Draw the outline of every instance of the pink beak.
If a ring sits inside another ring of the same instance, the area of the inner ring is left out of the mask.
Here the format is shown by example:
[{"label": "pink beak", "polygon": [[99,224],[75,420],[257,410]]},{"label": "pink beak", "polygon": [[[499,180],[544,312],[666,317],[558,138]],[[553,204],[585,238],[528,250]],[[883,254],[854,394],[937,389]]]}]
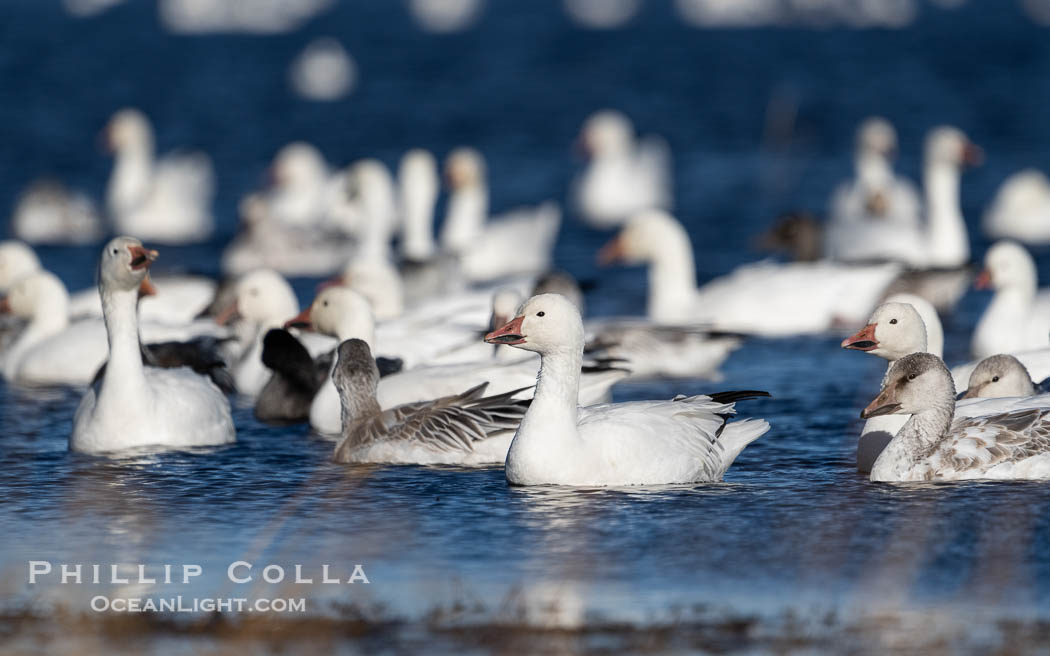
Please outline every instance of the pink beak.
[{"label": "pink beak", "polygon": [[525,338],[522,334],[522,324],[524,320],[524,316],[519,316],[497,329],[489,333],[485,336],[484,341],[491,344],[515,345],[525,343]]},{"label": "pink beak", "polygon": [[598,263],[602,266],[608,266],[612,264],[624,260],[625,252],[622,236],[617,236],[604,245],[597,255]]},{"label": "pink beak", "polygon": [[992,287],[991,274],[988,269],[983,269],[976,278],[975,283],[975,288],[979,290],[989,289]]},{"label": "pink beak", "polygon": [[147,269],[159,255],[158,251],[146,249],[142,246],[129,246],[128,249],[132,256],[131,268],[135,270]]},{"label": "pink beak", "polygon": [[875,331],[878,324],[869,324],[854,335],[845,339],[841,344],[841,348],[863,351],[871,351],[878,347],[879,343],[875,336]]},{"label": "pink beak", "polygon": [[239,308],[237,303],[233,302],[215,317],[215,322],[221,326],[229,323],[239,316]]},{"label": "pink beak", "polygon": [[286,329],[293,327],[303,328],[309,330],[313,329],[309,306],[305,310],[291,319],[285,322],[284,327]]}]

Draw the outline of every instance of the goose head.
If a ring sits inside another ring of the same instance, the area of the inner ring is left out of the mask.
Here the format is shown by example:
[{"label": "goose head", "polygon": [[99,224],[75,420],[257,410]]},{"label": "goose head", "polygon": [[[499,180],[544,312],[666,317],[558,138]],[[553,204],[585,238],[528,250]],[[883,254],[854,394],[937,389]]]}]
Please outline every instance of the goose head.
[{"label": "goose head", "polygon": [[963,132],[954,127],[942,126],[930,131],[926,138],[924,156],[927,165],[950,168],[957,170],[967,166],[976,166],[983,161],[983,150],[971,142]]},{"label": "goose head", "polygon": [[988,357],[981,361],[971,374],[968,383],[968,387],[961,398],[995,398],[1031,396],[1036,391],[1028,371],[1020,361],[1012,355],[1001,354]]},{"label": "goose head", "polygon": [[17,279],[41,269],[41,264],[33,249],[24,243],[19,241],[11,240],[0,242],[0,292],[6,291]]},{"label": "goose head", "polygon": [[460,147],[452,151],[446,159],[444,173],[448,187],[453,191],[463,190],[483,187],[486,179],[485,162],[479,151],[468,147]]},{"label": "goose head", "polygon": [[1014,289],[1034,292],[1038,284],[1037,271],[1032,257],[1024,247],[1014,241],[1000,241],[993,245],[986,254],[984,260],[984,267],[976,279],[975,286],[979,289]]},{"label": "goose head", "polygon": [[158,251],[145,248],[140,240],[130,237],[117,237],[108,242],[102,252],[100,264],[100,285],[103,289],[119,291],[144,291],[152,289],[148,281],[149,268],[159,255]]},{"label": "goose head", "polygon": [[542,294],[528,299],[518,310],[515,318],[485,336],[485,341],[492,344],[505,344],[544,355],[563,352],[581,353],[584,340],[583,324],[578,310],[572,302],[559,294]]},{"label": "goose head", "polygon": [[763,250],[774,252],[788,252],[792,259],[799,262],[812,262],[820,259],[823,253],[823,226],[809,212],[791,212],[781,216],[773,226],[757,239],[757,246]]},{"label": "goose head", "polygon": [[896,130],[889,121],[881,117],[869,117],[861,123],[857,131],[856,148],[859,153],[871,153],[886,158],[892,158],[897,153],[898,141]]},{"label": "goose head", "polygon": [[277,188],[290,189],[310,188],[322,184],[327,176],[327,167],[324,158],[318,149],[311,144],[304,142],[293,142],[284,146],[276,155],[268,171],[271,184]]},{"label": "goose head", "polygon": [[599,264],[606,265],[618,262],[630,264],[640,264],[654,260],[667,248],[676,244],[689,243],[688,236],[681,224],[667,212],[660,210],[646,210],[632,217],[619,234],[604,246],[598,254]]},{"label": "goose head", "polygon": [[102,139],[107,150],[112,153],[118,153],[152,147],[153,136],[151,127],[148,119],[141,111],[131,108],[126,108],[114,113],[103,132]]},{"label": "goose head", "polygon": [[891,414],[918,414],[932,407],[954,407],[955,397],[954,384],[950,373],[940,358],[929,353],[914,353],[896,361],[888,372],[880,393],[860,414],[862,419]]},{"label": "goose head", "polygon": [[371,305],[365,297],[350,288],[342,286],[329,286],[319,293],[309,307],[285,323],[285,328],[296,327],[315,331],[345,340],[353,338],[361,339],[369,343],[374,343],[374,318]]},{"label": "goose head", "polygon": [[585,121],[577,141],[579,147],[587,157],[596,158],[625,154],[630,151],[634,136],[634,130],[630,121],[623,113],[613,110],[602,110],[592,115]]},{"label": "goose head", "polygon": [[944,335],[942,323],[935,307],[926,299],[911,293],[896,293],[886,298],[883,303],[901,303],[910,305],[917,312],[925,327],[926,333],[926,346],[925,351],[943,358]]},{"label": "goose head", "polygon": [[907,303],[885,303],[877,308],[864,328],[842,342],[842,348],[868,352],[891,361],[896,361],[912,353],[925,352],[927,347],[927,333],[925,323],[913,306]]},{"label": "goose head", "polygon": [[413,193],[429,195],[436,195],[438,187],[438,178],[436,157],[429,151],[421,148],[416,148],[408,151],[401,158],[398,170],[398,177],[403,193]]},{"label": "goose head", "polygon": [[53,317],[65,323],[68,316],[69,296],[64,284],[53,274],[42,269],[19,278],[9,289],[7,293],[0,301],[0,313],[8,313],[20,318],[30,320],[47,319]]},{"label": "goose head", "polygon": [[338,347],[336,363],[332,373],[332,379],[343,401],[344,412],[349,410],[350,416],[359,408],[362,400],[374,400],[377,392],[380,375],[369,345],[361,339],[352,338],[344,341]]},{"label": "goose head", "polygon": [[233,300],[229,305],[220,311],[216,318],[217,323],[224,325],[238,318],[242,319],[248,323],[263,326],[271,326],[280,325],[284,319],[298,310],[298,301],[292,287],[282,275],[270,269],[260,269],[244,275],[236,284]]}]

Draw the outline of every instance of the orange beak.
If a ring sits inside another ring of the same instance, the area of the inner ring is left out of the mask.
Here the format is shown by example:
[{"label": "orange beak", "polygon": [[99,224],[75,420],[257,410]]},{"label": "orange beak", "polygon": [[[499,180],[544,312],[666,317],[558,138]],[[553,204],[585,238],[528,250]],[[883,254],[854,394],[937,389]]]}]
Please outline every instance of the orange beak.
[{"label": "orange beak", "polygon": [[841,344],[841,348],[863,351],[871,351],[878,347],[879,343],[875,336],[875,331],[877,324],[869,324],[854,335],[845,339]]},{"label": "orange beak", "polygon": [[237,303],[235,300],[215,317],[215,321],[218,325],[223,326],[231,322],[239,316],[239,308]]},{"label": "orange beak", "polygon": [[7,296],[5,295],[0,301],[0,314],[10,314],[12,311],[12,309]]},{"label": "orange beak", "polygon": [[978,275],[975,281],[975,288],[979,290],[991,289],[992,285],[991,274],[988,269],[983,269]]},{"label": "orange beak", "polygon": [[132,256],[131,269],[136,270],[147,269],[159,255],[158,251],[147,249],[141,246],[129,246],[128,249]]},{"label": "orange beak", "polygon": [[963,163],[970,166],[977,166],[983,163],[984,159],[984,153],[982,148],[968,141],[963,150]]},{"label": "orange beak", "polygon": [[484,341],[491,344],[515,345],[525,343],[525,338],[522,334],[522,324],[524,320],[524,316],[519,316],[497,329],[489,333],[484,337]]},{"label": "orange beak", "polygon": [[139,293],[139,297],[155,296],[157,293],[157,289],[153,284],[148,273],[140,284]]},{"label": "orange beak", "polygon": [[305,310],[291,319],[285,322],[284,327],[286,329],[294,327],[310,330],[313,329],[310,310],[308,306]]},{"label": "orange beak", "polygon": [[624,260],[626,254],[622,236],[615,237],[602,247],[597,256],[599,265],[603,266],[607,266]]}]

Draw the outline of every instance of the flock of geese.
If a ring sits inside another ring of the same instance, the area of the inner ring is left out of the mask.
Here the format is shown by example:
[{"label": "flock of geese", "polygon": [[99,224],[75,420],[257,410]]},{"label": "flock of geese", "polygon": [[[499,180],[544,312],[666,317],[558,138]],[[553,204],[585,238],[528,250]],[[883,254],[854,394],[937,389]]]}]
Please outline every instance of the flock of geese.
[{"label": "flock of geese", "polygon": [[[786,217],[761,238],[764,245],[791,254],[793,262],[762,260],[699,285],[689,235],[673,215],[669,148],[659,137],[638,137],[628,118],[613,110],[596,113],[582,127],[578,142],[590,159],[571,190],[576,213],[594,229],[617,231],[597,255],[602,264],[644,264],[649,268],[646,316],[585,319],[584,297],[572,276],[550,268],[562,210],[552,201],[490,217],[486,163],[478,151],[463,147],[447,155],[443,168],[448,197],[440,233],[433,226],[442,183],[436,158],[424,149],[406,152],[394,176],[379,160],[366,159],[334,171],[312,145],[294,142],[275,155],[267,185],[241,201],[241,230],[222,256],[223,280],[149,273],[160,254],[140,240],[180,245],[210,238],[213,173],[208,157],[197,152],[156,156],[150,122],[130,108],[115,114],[103,134],[116,159],[101,213],[85,195],[50,182],[33,185],[21,197],[11,221],[18,239],[0,243],[0,368],[8,385],[84,387],[68,445],[75,451],[111,454],[133,449],[211,447],[236,441],[229,396],[252,403],[257,419],[278,424],[308,422],[317,434],[333,439],[336,462],[474,465],[504,463],[509,484],[645,485],[718,481],[743,449],[771,428],[761,419],[735,419],[737,402],[769,394],[751,390],[609,404],[610,387],[626,379],[714,379],[722,362],[750,336],[780,337],[854,330],[841,347],[877,355],[890,363],[880,390],[866,408],[857,453],[857,467],[879,481],[1050,478],[1050,398],[1035,381],[1050,376],[1050,294],[1039,291],[1035,264],[1022,244],[1050,243],[1050,182],[1040,173],[1022,172],[1007,180],[985,214],[984,229],[999,240],[987,253],[976,283],[995,291],[972,336],[977,361],[949,370],[941,358],[944,338],[939,315],[950,311],[972,283],[969,240],[958,197],[963,170],[982,154],[959,129],[939,126],[926,136],[922,189],[893,171],[897,134],[885,119],[868,119],[858,129],[854,177],[833,192],[826,223],[801,214]],[[43,268],[30,243],[93,243],[115,231],[98,258],[97,288],[70,294],[58,277]],[[303,310],[287,276],[332,276]]]}]

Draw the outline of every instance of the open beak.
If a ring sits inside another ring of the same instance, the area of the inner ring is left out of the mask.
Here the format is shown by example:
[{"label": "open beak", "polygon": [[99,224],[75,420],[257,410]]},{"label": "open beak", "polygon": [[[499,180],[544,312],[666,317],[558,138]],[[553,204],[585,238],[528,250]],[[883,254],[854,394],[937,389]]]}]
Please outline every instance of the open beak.
[{"label": "open beak", "polygon": [[490,332],[485,336],[484,341],[491,344],[515,345],[525,343],[525,338],[522,334],[522,324],[524,320],[524,316],[519,316],[497,329]]},{"label": "open beak", "polygon": [[971,142],[967,142],[963,151],[963,163],[969,166],[978,166],[982,164],[984,160],[984,151],[979,147]]},{"label": "open beak", "polygon": [[223,326],[228,324],[240,316],[238,304],[237,304],[236,300],[224,309],[215,317],[215,321],[218,325]]},{"label": "open beak", "polygon": [[987,269],[982,269],[975,281],[974,285],[976,289],[981,290],[989,289],[992,287],[991,272]]},{"label": "open beak", "polygon": [[294,327],[309,330],[313,329],[310,310],[308,306],[305,310],[291,319],[285,322],[284,327],[286,329]]},{"label": "open beak", "polygon": [[891,386],[883,390],[860,414],[860,418],[867,419],[878,416],[893,414],[901,408],[901,404],[895,400],[895,386]]},{"label": "open beak", "polygon": [[155,296],[157,293],[157,289],[153,284],[149,275],[147,274],[140,283],[139,292],[139,298],[150,296]]},{"label": "open beak", "polygon": [[869,324],[852,336],[845,339],[841,344],[841,348],[869,352],[880,346],[875,336],[875,331],[878,324]]},{"label": "open beak", "polygon": [[12,313],[12,309],[7,296],[5,295],[0,301],[0,314],[8,314]]},{"label": "open beak", "polygon": [[608,266],[614,263],[625,260],[625,250],[622,236],[615,237],[602,247],[597,256],[599,265],[604,266]]},{"label": "open beak", "polygon": [[128,249],[132,256],[131,267],[132,270],[139,270],[146,269],[156,260],[159,255],[158,251],[146,249],[142,246],[129,246]]}]

